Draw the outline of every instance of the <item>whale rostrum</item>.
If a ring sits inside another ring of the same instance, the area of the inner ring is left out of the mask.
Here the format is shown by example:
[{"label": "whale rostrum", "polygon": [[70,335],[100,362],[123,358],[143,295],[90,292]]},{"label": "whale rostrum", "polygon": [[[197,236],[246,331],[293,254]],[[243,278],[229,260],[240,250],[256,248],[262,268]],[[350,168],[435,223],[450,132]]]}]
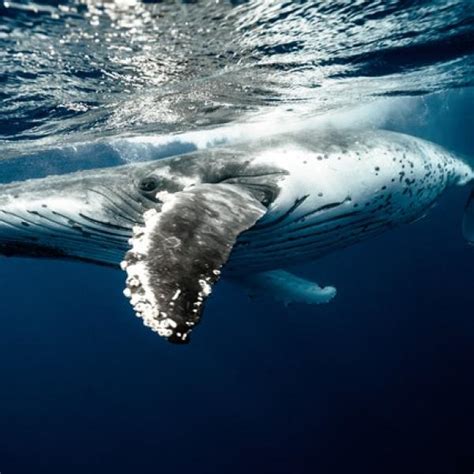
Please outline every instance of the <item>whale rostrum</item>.
[{"label": "whale rostrum", "polygon": [[[327,303],[336,295],[336,288],[320,286],[289,273],[285,267],[312,260],[400,225],[422,218],[448,186],[473,183],[474,173],[470,164],[439,146],[414,137],[386,131],[309,132],[271,137],[233,147],[217,148],[190,153],[146,163],[139,163],[108,169],[91,170],[0,185],[0,255],[74,259],[97,264],[121,267],[126,273],[125,294],[144,324],[171,342],[186,343],[193,328],[200,320],[207,299],[221,276],[237,281],[253,295],[271,294],[285,303],[295,302],[311,304]],[[467,241],[474,243],[474,198],[471,193],[464,215],[463,230]]]}]

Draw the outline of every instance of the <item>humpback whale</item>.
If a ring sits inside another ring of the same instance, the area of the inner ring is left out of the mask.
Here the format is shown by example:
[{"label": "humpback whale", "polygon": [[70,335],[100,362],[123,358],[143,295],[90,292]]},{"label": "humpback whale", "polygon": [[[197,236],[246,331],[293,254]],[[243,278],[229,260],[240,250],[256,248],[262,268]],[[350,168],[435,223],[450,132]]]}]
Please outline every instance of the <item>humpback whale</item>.
[{"label": "humpback whale", "polygon": [[[285,268],[299,262],[312,260],[400,225],[422,218],[448,186],[473,183],[474,171],[469,164],[441,147],[421,139],[393,132],[380,131],[308,132],[270,137],[240,145],[197,151],[151,162],[126,165],[114,168],[90,170],[0,185],[0,255],[76,259],[86,262],[119,267],[126,272],[125,294],[144,324],[172,343],[186,343],[194,326],[200,321],[206,301],[220,276],[238,281],[252,293],[270,293],[285,303],[293,301],[312,304],[329,302],[335,296],[336,288],[320,286],[290,273]],[[464,214],[463,231],[468,242],[474,243],[474,196],[471,192]]]}]

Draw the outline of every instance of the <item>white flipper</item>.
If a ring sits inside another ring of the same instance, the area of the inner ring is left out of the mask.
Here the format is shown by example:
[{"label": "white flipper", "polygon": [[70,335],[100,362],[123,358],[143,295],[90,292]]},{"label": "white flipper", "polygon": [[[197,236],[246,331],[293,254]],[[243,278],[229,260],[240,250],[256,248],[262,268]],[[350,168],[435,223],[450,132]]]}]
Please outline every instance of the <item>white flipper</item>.
[{"label": "white flipper", "polygon": [[270,271],[253,274],[239,280],[239,283],[248,288],[250,296],[270,295],[275,299],[282,302],[286,305],[290,303],[321,304],[330,302],[336,296],[336,288],[329,286],[321,288],[317,283],[301,278],[283,270]]}]

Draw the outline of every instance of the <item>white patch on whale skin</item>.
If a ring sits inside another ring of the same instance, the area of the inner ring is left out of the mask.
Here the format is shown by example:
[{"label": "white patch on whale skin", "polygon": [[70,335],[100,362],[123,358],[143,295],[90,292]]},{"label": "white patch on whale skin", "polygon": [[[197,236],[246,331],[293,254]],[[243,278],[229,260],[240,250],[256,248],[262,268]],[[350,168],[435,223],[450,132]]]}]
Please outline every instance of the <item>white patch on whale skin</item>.
[{"label": "white patch on whale skin", "polygon": [[200,297],[206,297],[210,295],[212,291],[212,289],[208,282],[204,280],[199,280],[199,283],[202,289],[200,293],[199,294]]},{"label": "white patch on whale skin", "polygon": [[425,214],[448,186],[465,184],[473,179],[474,173],[471,167],[445,149],[425,140],[393,132],[379,131],[367,131],[348,136],[322,137],[320,144],[317,136],[295,143],[291,140],[256,151],[255,164],[280,167],[288,172],[279,182],[279,194],[257,226],[248,232],[245,247],[235,248],[230,262],[235,269],[245,267],[250,271],[259,272],[318,258],[328,253],[382,232],[394,226],[415,221]]},{"label": "white patch on whale skin", "polygon": [[[144,221],[144,226],[134,228],[134,236],[129,240],[132,246],[127,255],[132,257],[133,264],[126,260],[121,263],[121,267],[126,271],[127,275],[125,295],[130,298],[130,302],[134,308],[137,316],[143,319],[143,324],[155,332],[164,337],[169,337],[173,335],[173,330],[176,326],[176,322],[166,316],[166,313],[160,311],[160,306],[153,291],[150,279],[150,275],[145,258],[149,251],[151,243],[150,238],[151,232],[159,223],[160,217],[160,213],[154,209],[150,209],[144,213],[143,217]],[[174,202],[173,195],[162,191],[160,198],[163,202],[162,212],[173,206]],[[154,282],[155,285],[160,282]]]},{"label": "white patch on whale skin", "polygon": [[[370,199],[385,186],[387,191],[399,192],[408,179],[414,179],[419,183],[425,179],[427,165],[432,167],[439,180],[428,183],[428,192],[414,200],[414,210],[418,206],[423,207],[425,202],[441,193],[447,185],[456,184],[463,185],[473,179],[474,175],[473,169],[446,150],[430,142],[414,137],[393,132],[375,131],[355,135],[353,143],[338,145],[337,140],[331,145],[318,147],[317,142],[307,144],[290,142],[277,147],[270,147],[259,152],[254,163],[273,165],[289,171],[287,175],[281,179],[279,196],[272,204],[263,220],[270,220],[285,212],[297,199],[307,195],[307,200],[297,209],[300,215],[327,203],[342,202],[349,196],[353,203],[364,202]],[[410,196],[400,198],[401,207],[411,202]]]},{"label": "white patch on whale skin", "polygon": [[[190,188],[200,183],[200,181],[197,176],[192,176],[178,175],[170,170],[170,166],[167,166],[157,170],[156,174],[163,177],[168,179],[173,182],[179,185],[185,190]],[[168,191],[161,191],[166,194]]]},{"label": "white patch on whale skin", "polygon": [[17,212],[18,214],[29,213],[34,219],[34,214],[31,214],[32,211],[39,211],[43,213],[48,213],[48,209],[52,209],[56,212],[62,213],[66,215],[78,215],[83,209],[84,203],[76,199],[65,196],[41,197],[36,201],[32,201],[31,196],[26,196],[25,199],[21,198],[16,199],[12,196],[7,196],[9,202],[1,207],[12,212]]}]

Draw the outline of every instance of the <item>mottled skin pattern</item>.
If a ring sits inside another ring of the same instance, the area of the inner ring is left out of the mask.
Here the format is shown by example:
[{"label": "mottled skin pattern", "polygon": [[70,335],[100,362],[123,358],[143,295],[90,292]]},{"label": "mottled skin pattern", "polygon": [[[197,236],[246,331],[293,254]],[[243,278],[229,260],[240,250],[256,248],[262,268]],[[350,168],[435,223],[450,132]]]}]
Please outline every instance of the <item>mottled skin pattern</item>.
[{"label": "mottled skin pattern", "polygon": [[171,204],[167,201],[149,228],[138,229],[136,239],[150,239],[146,247],[139,245],[137,250],[133,247],[126,255],[122,265],[127,272],[127,292],[138,315],[143,318],[145,324],[173,343],[187,342],[189,333],[199,321],[203,308],[203,303],[220,275],[222,266],[227,260],[239,234],[253,225],[266,212],[266,208],[262,205],[244,188],[225,183],[221,184],[203,184],[192,187],[189,191],[175,193],[170,196]]},{"label": "mottled skin pattern", "polygon": [[271,204],[267,213],[252,229],[242,236],[232,255],[232,268],[260,271],[320,257],[325,254],[382,232],[397,225],[416,220],[423,216],[448,186],[468,183],[473,177],[472,169],[447,151],[431,143],[400,134],[377,131],[360,135],[336,134],[324,135],[318,143],[318,137],[311,137],[278,149],[274,147],[262,150],[257,160],[260,164],[268,162],[285,167],[288,174],[280,181],[281,190],[278,196]]},{"label": "mottled skin pattern", "polygon": [[[409,136],[383,131],[308,133],[276,137],[231,148],[207,150],[153,162],[102,170],[95,170],[0,186],[0,254],[77,259],[105,265],[118,265],[127,253],[123,267],[129,273],[127,295],[146,324],[171,341],[183,342],[192,326],[197,322],[205,300],[218,276],[212,272],[224,266],[227,275],[242,279],[247,275],[278,269],[299,262],[316,258],[399,225],[421,218],[448,186],[472,182],[474,174],[470,166],[438,146]],[[473,226],[470,218],[464,222],[465,233],[471,235]],[[151,209],[154,213],[153,219],[145,219]]]},{"label": "mottled skin pattern", "polygon": [[250,159],[240,151],[214,150],[206,153],[194,153],[153,162],[80,172],[4,185],[0,185],[0,255],[76,259],[98,264],[118,266],[129,246],[128,242],[134,226],[143,224],[143,214],[151,208],[160,209],[161,201],[155,197],[158,191],[176,193],[187,187],[203,183],[241,183],[255,195],[258,201],[268,205],[276,196],[279,190],[277,183],[280,176],[286,172],[269,165],[253,165]]}]

